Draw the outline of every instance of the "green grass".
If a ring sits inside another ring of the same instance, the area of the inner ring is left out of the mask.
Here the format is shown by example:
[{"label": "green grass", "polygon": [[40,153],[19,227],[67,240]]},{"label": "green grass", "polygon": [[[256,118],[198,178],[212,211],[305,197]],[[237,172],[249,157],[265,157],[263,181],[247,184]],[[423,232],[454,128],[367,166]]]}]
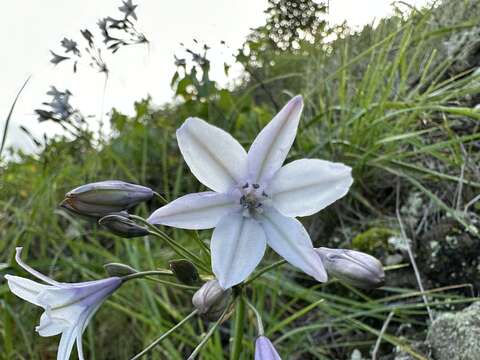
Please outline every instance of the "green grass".
[{"label": "green grass", "polygon": [[[188,171],[175,142],[175,130],[187,116],[200,116],[229,131],[246,146],[275,113],[275,108],[265,96],[265,87],[281,105],[294,93],[304,94],[306,106],[295,145],[288,161],[302,157],[315,157],[344,162],[353,167],[355,183],[349,195],[317,216],[303,219],[316,245],[350,246],[353,237],[378,224],[399,231],[394,209],[405,204],[410,193],[418,192],[429,210],[413,219],[418,223],[424,215],[431,229],[436,217],[454,217],[462,231],[476,232],[472,220],[479,216],[474,213],[464,213],[461,204],[465,204],[480,187],[477,172],[480,113],[470,101],[480,90],[480,78],[467,68],[452,74],[462,61],[462,53],[447,54],[443,44],[455,34],[473,28],[478,22],[466,1],[458,18],[437,22],[453,5],[453,1],[434,11],[427,10],[382,21],[375,29],[367,27],[360,34],[345,34],[326,46],[305,45],[304,52],[264,54],[277,62],[258,71],[264,87],[249,78],[235,91],[214,91],[201,100],[192,96],[182,104],[161,110],[153,110],[147,100],[137,103],[137,116],[130,118],[114,112],[112,119],[115,137],[95,141],[88,132],[74,140],[52,138],[38,155],[20,154],[20,161],[5,163],[2,169],[0,205],[0,261],[9,265],[0,272],[26,276],[13,262],[15,246],[24,246],[24,255],[32,266],[60,281],[71,282],[104,277],[103,263],[121,262],[142,270],[168,267],[168,261],[179,257],[157,238],[123,239],[110,234],[95,224],[71,216],[56,207],[67,191],[80,184],[103,179],[120,179],[150,186],[170,200],[187,193],[201,190],[201,186]],[[393,312],[390,324],[383,336],[380,353],[385,354],[397,347],[409,353],[416,359],[427,359],[411,344],[423,336],[429,314],[414,284],[409,288],[390,287],[388,278],[397,268],[387,272],[387,288],[369,292],[357,290],[335,281],[320,285],[284,264],[254,280],[245,293],[262,314],[266,332],[286,359],[346,359],[356,347],[368,358],[388,315]],[[137,280],[128,283],[109,299],[85,332],[84,345],[90,359],[129,359],[192,311],[192,291],[172,288],[147,280]],[[0,286],[0,357],[7,359],[49,359],[55,357],[57,339],[41,338],[33,333],[41,311],[11,295],[2,279]],[[208,324],[196,317],[156,347],[151,359],[185,359],[208,329]],[[200,359],[225,359],[233,342],[234,324],[230,319],[216,331],[201,353]],[[435,312],[456,308],[475,300],[465,295],[466,288],[452,288],[428,292],[428,304]],[[254,314],[247,307],[242,359],[251,359],[256,335]],[[165,228],[169,235],[208,262],[207,255],[193,238],[193,232]],[[145,217],[162,203],[156,199],[136,209],[136,214]],[[399,337],[395,331],[401,324],[410,324],[415,331]],[[261,266],[277,261],[278,257],[269,251]],[[201,231],[198,235],[208,243],[210,231]],[[398,188],[400,204],[395,203]]]}]

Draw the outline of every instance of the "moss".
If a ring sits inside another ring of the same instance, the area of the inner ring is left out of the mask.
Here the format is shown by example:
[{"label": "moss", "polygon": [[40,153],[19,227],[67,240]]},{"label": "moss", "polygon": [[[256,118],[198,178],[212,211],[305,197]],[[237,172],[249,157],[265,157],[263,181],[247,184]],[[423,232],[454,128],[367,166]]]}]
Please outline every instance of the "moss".
[{"label": "moss", "polygon": [[375,250],[380,248],[384,249],[388,249],[388,239],[396,233],[392,229],[380,227],[372,227],[366,231],[355,236],[352,242],[352,247],[357,250],[366,252],[371,253]]}]

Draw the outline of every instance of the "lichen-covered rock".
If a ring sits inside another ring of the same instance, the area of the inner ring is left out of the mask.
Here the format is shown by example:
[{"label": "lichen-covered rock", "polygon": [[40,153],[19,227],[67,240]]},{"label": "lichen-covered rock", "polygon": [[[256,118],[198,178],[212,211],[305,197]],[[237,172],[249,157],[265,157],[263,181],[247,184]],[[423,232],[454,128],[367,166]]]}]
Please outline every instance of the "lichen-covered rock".
[{"label": "lichen-covered rock", "polygon": [[480,302],[476,302],[467,308],[461,311],[441,314],[431,325],[428,332],[427,340],[431,347],[433,359],[438,360],[476,360],[480,359]]}]

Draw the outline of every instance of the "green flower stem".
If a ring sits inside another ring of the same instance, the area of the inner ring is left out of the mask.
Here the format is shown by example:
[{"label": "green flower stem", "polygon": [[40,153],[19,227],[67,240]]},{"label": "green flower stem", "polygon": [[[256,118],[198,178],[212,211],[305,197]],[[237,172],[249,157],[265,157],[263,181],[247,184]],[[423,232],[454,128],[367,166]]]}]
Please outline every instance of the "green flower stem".
[{"label": "green flower stem", "polygon": [[210,250],[200,238],[198,232],[199,231],[194,231],[194,236],[193,234],[194,239],[199,245],[206,254],[210,255]]},{"label": "green flower stem", "polygon": [[124,282],[129,280],[141,278],[145,278],[162,284],[167,286],[190,290],[198,290],[198,287],[181,284],[174,282],[159,279],[151,276],[152,275],[160,275],[173,276],[173,273],[171,271],[161,270],[153,270],[151,271],[138,272],[133,274],[127,275],[122,277],[122,281]]},{"label": "green flower stem", "polygon": [[225,309],[219,318],[211,327],[207,333],[201,341],[190,355],[187,360],[194,360],[195,358],[199,353],[202,348],[213,334],[214,332],[222,322],[230,307],[231,303],[229,303],[229,304]]},{"label": "green flower stem", "polygon": [[197,290],[200,288],[197,286],[193,286],[177,283],[159,279],[151,277],[145,277],[148,279],[164,285],[178,288],[182,289],[191,290]]},{"label": "green flower stem", "polygon": [[132,360],[136,360],[140,358],[149,352],[157,345],[186,322],[195,315],[197,314],[198,310],[194,310],[193,312],[186,316],[186,317],[173,327],[163,334],[158,338],[155,340],[143,350],[132,358],[130,359]]},{"label": "green flower stem", "polygon": [[130,215],[130,219],[131,218],[140,222],[148,227],[150,234],[158,237],[166,242],[178,255],[186,257],[195,262],[197,266],[207,273],[210,273],[208,266],[204,263],[202,259],[188,249],[181,245],[176,242],[166,234],[162,232],[159,228],[149,223],[143,218],[139,216],[134,215]]},{"label": "green flower stem", "polygon": [[168,270],[151,270],[147,271],[143,271],[123,276],[122,278],[123,282],[131,279],[140,278],[152,275],[157,275],[174,276],[173,272]]},{"label": "green flower stem", "polygon": [[259,336],[263,336],[264,334],[264,329],[262,319],[257,309],[251,303],[251,302],[245,299],[245,300],[250,308],[254,313],[256,318],[257,324],[258,334]]},{"label": "green flower stem", "polygon": [[150,230],[150,234],[157,236],[163,240],[175,250],[179,255],[187,257],[191,260],[200,268],[206,273],[210,273],[210,271],[201,258],[183,246],[177,243],[167,235],[158,231],[154,231]]},{"label": "green flower stem", "polygon": [[163,203],[166,204],[168,203],[168,200],[163,196],[159,193],[157,192],[153,192],[155,196],[156,196],[161,200],[162,200]]},{"label": "green flower stem", "polygon": [[242,349],[243,336],[245,316],[245,300],[242,293],[237,297],[237,304],[235,310],[234,336],[234,340],[232,348],[230,360],[239,360]]},{"label": "green flower stem", "polygon": [[244,285],[248,285],[249,284],[265,273],[278,267],[282,265],[287,263],[287,261],[285,260],[281,260],[276,262],[261,269],[250,277],[244,284]]}]

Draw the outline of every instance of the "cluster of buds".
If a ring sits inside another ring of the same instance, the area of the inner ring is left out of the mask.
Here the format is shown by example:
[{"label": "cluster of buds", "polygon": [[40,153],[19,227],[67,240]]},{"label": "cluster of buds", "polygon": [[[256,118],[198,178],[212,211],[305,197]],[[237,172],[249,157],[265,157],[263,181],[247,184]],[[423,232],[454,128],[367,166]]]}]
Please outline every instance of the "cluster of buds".
[{"label": "cluster of buds", "polygon": [[127,211],[139,203],[150,200],[153,197],[154,193],[150,188],[143,186],[116,180],[111,180],[91,183],[78,187],[67,193],[65,198],[60,205],[64,208],[76,214],[97,219],[100,225],[105,227],[115,234],[123,237],[130,238],[148,235],[150,231],[131,220]]}]

